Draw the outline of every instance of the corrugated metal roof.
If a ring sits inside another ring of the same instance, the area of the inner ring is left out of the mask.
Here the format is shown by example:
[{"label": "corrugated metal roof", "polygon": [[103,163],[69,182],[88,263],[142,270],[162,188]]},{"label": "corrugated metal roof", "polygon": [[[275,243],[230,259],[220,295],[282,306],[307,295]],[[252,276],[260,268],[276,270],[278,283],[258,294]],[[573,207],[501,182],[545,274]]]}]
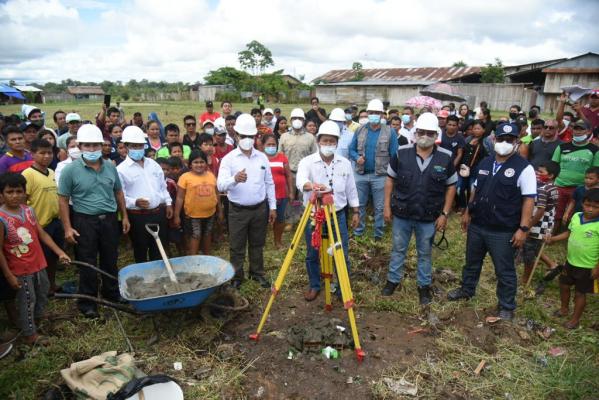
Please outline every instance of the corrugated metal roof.
[{"label": "corrugated metal roof", "polygon": [[[429,83],[457,79],[466,76],[480,73],[480,67],[443,67],[439,68],[425,67],[417,68],[393,68],[363,69],[364,79],[360,82],[380,81],[385,82],[408,81],[425,81]],[[350,82],[355,76],[355,71],[351,69],[346,69],[342,70],[332,70],[314,79],[313,82],[333,83],[346,82]]]},{"label": "corrugated metal roof", "polygon": [[42,92],[42,89],[37,88],[37,87],[25,85],[16,85],[13,87],[22,92]]},{"label": "corrugated metal roof", "polygon": [[67,87],[67,89],[68,94],[79,95],[84,94],[99,95],[103,95],[105,94],[103,90],[100,86],[71,86]]},{"label": "corrugated metal roof", "polygon": [[390,80],[383,81],[379,80],[365,80],[363,81],[352,81],[344,82],[324,83],[319,85],[324,86],[427,86],[431,84],[438,82],[436,81],[414,80],[388,81]]}]

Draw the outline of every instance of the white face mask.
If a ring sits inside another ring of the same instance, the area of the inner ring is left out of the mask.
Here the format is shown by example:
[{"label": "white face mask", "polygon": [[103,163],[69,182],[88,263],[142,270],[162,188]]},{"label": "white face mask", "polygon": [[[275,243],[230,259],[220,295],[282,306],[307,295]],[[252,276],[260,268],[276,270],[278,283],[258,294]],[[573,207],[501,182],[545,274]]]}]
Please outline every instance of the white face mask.
[{"label": "white face mask", "polygon": [[501,156],[505,156],[510,154],[513,150],[514,149],[514,145],[510,143],[506,142],[496,142],[494,146],[494,148],[495,152]]},{"label": "white face mask", "polygon": [[370,120],[366,117],[362,117],[364,118],[360,118],[358,122],[360,123],[358,124],[364,125],[368,123],[369,121]]},{"label": "white face mask", "polygon": [[427,149],[433,146],[435,142],[435,138],[427,136],[418,136],[416,142],[417,146],[424,149]]},{"label": "white face mask", "polygon": [[206,128],[205,131],[206,134],[213,135],[214,133],[214,128]]},{"label": "white face mask", "polygon": [[322,145],[324,146],[320,146],[320,152],[321,152],[323,156],[328,157],[332,156],[335,152],[337,147],[336,145],[326,146]]},{"label": "white face mask", "polygon": [[81,150],[77,147],[73,147],[75,148],[69,148],[68,151],[69,157],[73,159],[79,159],[81,156]]},{"label": "white face mask", "polygon": [[303,121],[299,119],[293,119],[291,123],[293,129],[298,130],[300,130],[303,126]]},{"label": "white face mask", "polygon": [[239,147],[243,150],[247,151],[251,149],[253,147],[254,143],[254,139],[250,138],[244,138],[239,141]]},{"label": "white face mask", "polygon": [[566,129],[569,126],[570,122],[570,120],[564,119],[563,118],[563,123]]}]

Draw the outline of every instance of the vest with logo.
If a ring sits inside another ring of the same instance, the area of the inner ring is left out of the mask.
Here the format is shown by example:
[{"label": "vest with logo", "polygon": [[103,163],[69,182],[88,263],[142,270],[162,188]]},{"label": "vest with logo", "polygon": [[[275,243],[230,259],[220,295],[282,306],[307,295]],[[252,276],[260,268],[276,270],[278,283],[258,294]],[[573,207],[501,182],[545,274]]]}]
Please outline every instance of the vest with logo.
[{"label": "vest with logo", "polygon": [[[392,136],[390,127],[386,125],[381,125],[376,147],[375,152],[375,175],[386,175],[386,173],[390,158],[389,151],[389,144]],[[369,124],[361,126],[356,132],[357,138],[357,151],[359,155],[364,155],[366,139],[369,129]],[[364,165],[359,165],[356,163],[355,167],[357,173],[364,174]]]},{"label": "vest with logo", "polygon": [[516,184],[522,172],[530,163],[516,153],[505,161],[494,176],[493,171],[495,156],[489,156],[480,162],[476,182],[475,198],[469,208],[472,219],[472,223],[494,229],[505,231],[516,231],[520,225],[521,214],[523,199],[520,189]]},{"label": "vest with logo", "polygon": [[417,163],[416,149],[414,145],[401,146],[397,153],[398,161],[394,191],[392,197],[391,204],[394,215],[400,218],[412,219],[425,222],[435,221],[439,217],[444,204],[447,178],[451,177],[447,175],[452,162],[450,152],[438,146],[432,154],[432,159],[426,168],[422,172]]}]

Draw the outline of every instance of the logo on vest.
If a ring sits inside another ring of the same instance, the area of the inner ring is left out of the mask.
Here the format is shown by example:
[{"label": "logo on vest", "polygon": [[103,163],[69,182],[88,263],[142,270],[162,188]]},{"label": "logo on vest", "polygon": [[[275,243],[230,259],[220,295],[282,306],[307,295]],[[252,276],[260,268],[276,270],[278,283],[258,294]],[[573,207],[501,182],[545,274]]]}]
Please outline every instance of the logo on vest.
[{"label": "logo on vest", "polygon": [[438,165],[435,165],[434,168],[435,172],[439,172],[440,173],[445,172],[446,168],[442,166]]},{"label": "logo on vest", "polygon": [[509,168],[505,170],[504,175],[509,178],[513,177],[515,174],[515,170],[513,168]]},{"label": "logo on vest", "polygon": [[482,175],[489,175],[489,170],[481,170],[483,169],[479,170],[479,174]]}]

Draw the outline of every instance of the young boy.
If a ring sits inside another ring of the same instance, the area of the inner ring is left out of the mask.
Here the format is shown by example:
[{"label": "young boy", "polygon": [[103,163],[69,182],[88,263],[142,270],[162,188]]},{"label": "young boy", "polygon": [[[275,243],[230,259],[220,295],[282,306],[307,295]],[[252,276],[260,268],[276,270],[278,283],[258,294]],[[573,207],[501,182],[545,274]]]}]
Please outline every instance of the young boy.
[{"label": "young boy", "polygon": [[178,126],[175,124],[168,124],[165,128],[166,144],[161,147],[157,152],[155,157],[169,157],[171,154],[171,145],[177,144],[181,146],[182,152],[182,159],[188,159],[191,152],[191,148],[186,144],[181,145],[180,134]]},{"label": "young boy", "polygon": [[[173,204],[176,200],[177,194],[177,180],[181,170],[182,164],[181,158],[173,157],[169,159],[160,157],[155,160],[162,168],[165,178],[167,189],[171,197]],[[168,225],[169,235],[168,233],[169,243],[174,243],[177,248],[178,254],[180,256],[184,256],[186,248],[183,235],[183,230],[181,227],[177,228],[174,224],[174,218],[168,219]]]},{"label": "young boy", "polygon": [[[26,188],[27,200],[27,204],[33,208],[38,219],[38,223],[59,247],[62,248],[64,244],[64,232],[62,224],[59,218],[59,211],[57,189],[54,171],[48,168],[53,158],[53,148],[51,143],[43,139],[35,139],[31,145],[31,153],[34,161],[33,165],[22,173],[27,182]],[[57,258],[51,248],[42,244],[42,247],[47,264],[47,273],[50,285],[49,295],[53,295],[57,288],[55,278]]]},{"label": "young boy", "polygon": [[24,135],[19,128],[13,125],[5,126],[3,133],[6,145],[8,150],[0,159],[0,174],[7,172],[14,172],[19,173],[31,166],[33,162],[31,155],[25,149]]},{"label": "young boy", "polygon": [[[537,170],[537,194],[534,211],[530,225],[530,232],[521,251],[522,260],[524,264],[524,272],[522,278],[522,282],[527,282],[532,271],[533,266],[542,244],[544,237],[553,229],[555,212],[555,205],[557,204],[558,194],[557,188],[554,185],[554,179],[559,175],[560,167],[556,162],[548,161],[539,166]],[[549,265],[553,262],[549,259]]]},{"label": "young boy", "polygon": [[200,142],[200,149],[207,157],[209,170],[213,173],[215,177],[218,177],[218,173],[220,161],[214,154],[215,150],[214,144],[214,140],[213,136],[205,133],[200,135],[199,144]]},{"label": "young boy", "polygon": [[46,304],[49,283],[46,271],[46,262],[40,242],[46,245],[54,252],[61,262],[69,263],[70,259],[56,244],[37,221],[34,210],[28,206],[24,205],[26,189],[26,179],[22,175],[14,173],[8,173],[0,176],[0,192],[3,204],[0,208],[0,245],[3,249],[0,253],[0,268],[11,287],[17,291],[16,303],[18,311],[19,327],[22,331],[24,342],[32,345],[36,343],[47,344],[47,342],[37,334],[36,325],[37,320],[42,316]]},{"label": "young boy", "polygon": [[174,157],[180,158],[183,161],[185,161],[184,154],[184,148],[182,144],[178,142],[174,142],[169,144],[168,143],[167,147],[169,151],[169,156]]},{"label": "young boy", "polygon": [[585,172],[584,184],[577,187],[573,193],[572,198],[569,202],[564,213],[563,222],[564,227],[568,223],[573,213],[582,212],[582,200],[586,192],[587,191],[593,188],[599,188],[599,167],[592,166],[588,168]]},{"label": "young boy", "polygon": [[569,329],[575,329],[578,325],[586,304],[586,293],[594,293],[594,280],[599,279],[599,189],[591,189],[586,192],[583,201],[583,211],[573,215],[567,231],[552,237],[548,235],[545,240],[549,244],[563,240],[568,239],[567,254],[567,261],[560,277],[560,286],[561,308],[556,311],[556,315],[566,318],[569,314],[569,305],[571,294],[571,286],[575,287],[574,308],[573,317],[563,325]]}]

